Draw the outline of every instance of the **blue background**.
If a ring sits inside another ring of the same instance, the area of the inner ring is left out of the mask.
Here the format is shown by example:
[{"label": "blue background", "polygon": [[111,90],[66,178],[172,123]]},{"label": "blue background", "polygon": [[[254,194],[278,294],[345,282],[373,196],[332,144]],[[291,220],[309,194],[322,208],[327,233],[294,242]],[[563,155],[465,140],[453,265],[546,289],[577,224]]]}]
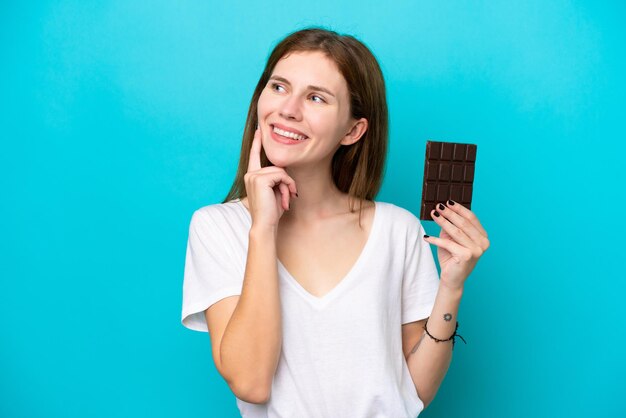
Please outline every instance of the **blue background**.
[{"label": "blue background", "polygon": [[[626,7],[623,2],[564,1],[438,2],[317,2],[85,1],[10,2],[0,5],[0,182],[3,194],[0,209],[1,242],[0,319],[0,417],[125,417],[238,416],[234,397],[212,363],[209,335],[188,330],[180,324],[184,259],[189,222],[194,209],[223,200],[234,178],[248,102],[271,49],[286,33],[313,24],[357,36],[374,51],[386,76],[391,126],[385,183],[377,199],[404,207],[418,215],[426,140],[478,143],[473,209],[489,233],[491,246],[469,278],[460,311],[460,333],[469,344],[457,343],[451,368],[435,400],[422,417],[613,417],[626,415],[624,342],[624,196],[624,143]],[[428,234],[439,235],[437,224],[424,222]]]}]

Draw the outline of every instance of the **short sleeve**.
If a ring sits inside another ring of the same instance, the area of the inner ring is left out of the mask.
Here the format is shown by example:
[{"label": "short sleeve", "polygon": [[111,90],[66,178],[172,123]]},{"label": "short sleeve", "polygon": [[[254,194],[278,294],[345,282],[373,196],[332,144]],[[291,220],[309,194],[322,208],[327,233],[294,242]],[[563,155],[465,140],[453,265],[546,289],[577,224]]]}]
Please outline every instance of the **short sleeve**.
[{"label": "short sleeve", "polygon": [[206,309],[223,298],[241,294],[243,279],[237,260],[228,244],[234,238],[227,235],[228,228],[220,227],[217,222],[226,222],[226,219],[217,220],[206,211],[196,210],[193,215],[190,223],[184,271],[182,311],[182,325],[194,331],[209,332],[204,313]]},{"label": "short sleeve", "polygon": [[402,325],[429,317],[433,309],[439,285],[439,276],[433,255],[429,243],[423,239],[425,231],[418,219],[413,215],[407,231],[407,242],[402,291]]}]

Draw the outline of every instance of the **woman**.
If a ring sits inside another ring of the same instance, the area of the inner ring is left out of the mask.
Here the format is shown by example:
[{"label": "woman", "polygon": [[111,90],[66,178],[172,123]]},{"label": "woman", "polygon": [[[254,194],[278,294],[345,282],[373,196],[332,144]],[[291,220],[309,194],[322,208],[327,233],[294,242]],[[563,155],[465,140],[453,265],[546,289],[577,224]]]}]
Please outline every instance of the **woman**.
[{"label": "woman", "polygon": [[[433,219],[443,228],[439,238],[426,236],[417,217],[392,203],[373,201],[381,184],[387,147],[388,125],[385,87],[381,69],[369,49],[355,38],[312,27],[289,35],[273,49],[250,103],[236,180],[224,202],[197,209],[190,224],[184,282],[182,324],[191,329],[210,332],[214,363],[236,396],[241,415],[248,417],[364,417],[369,416],[414,417],[432,401],[447,371],[454,342],[456,318],[465,280],[489,244],[486,233],[472,211],[450,201],[441,204]],[[439,277],[428,243],[436,245],[442,271]]]}]

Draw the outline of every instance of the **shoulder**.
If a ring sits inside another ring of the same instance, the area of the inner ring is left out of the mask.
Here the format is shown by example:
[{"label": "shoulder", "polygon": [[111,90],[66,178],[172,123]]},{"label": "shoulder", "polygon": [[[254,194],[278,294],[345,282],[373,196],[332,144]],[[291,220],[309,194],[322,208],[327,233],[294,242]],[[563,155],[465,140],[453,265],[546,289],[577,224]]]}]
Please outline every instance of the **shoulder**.
[{"label": "shoulder", "polygon": [[399,223],[410,224],[420,223],[419,219],[409,210],[395,204],[388,202],[376,201],[377,206],[383,209],[388,214],[390,218]]},{"label": "shoulder", "polygon": [[219,203],[207,205],[199,208],[194,211],[193,216],[201,217],[230,217],[236,215],[237,212],[240,212],[240,205],[238,200],[232,200],[225,203]]},{"label": "shoulder", "polygon": [[200,207],[193,212],[190,223],[190,227],[203,232],[216,232],[216,230],[222,230],[226,226],[233,226],[245,221],[245,213],[242,213],[242,209],[238,201],[233,200],[225,203],[212,204]]},{"label": "shoulder", "polygon": [[377,207],[383,209],[386,215],[387,222],[398,228],[403,229],[419,230],[422,226],[420,220],[410,210],[389,202],[376,201]]}]

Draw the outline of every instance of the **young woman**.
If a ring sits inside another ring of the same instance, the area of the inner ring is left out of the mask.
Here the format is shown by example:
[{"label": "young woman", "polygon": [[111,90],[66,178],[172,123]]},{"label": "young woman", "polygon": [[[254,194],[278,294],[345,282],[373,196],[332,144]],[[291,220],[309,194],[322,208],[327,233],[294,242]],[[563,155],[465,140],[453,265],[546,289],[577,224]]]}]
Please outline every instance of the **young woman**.
[{"label": "young woman", "polygon": [[[214,365],[235,394],[242,417],[416,417],[433,399],[450,365],[458,309],[466,279],[489,244],[486,232],[472,211],[448,200],[432,213],[442,229],[440,237],[427,237],[419,220],[410,212],[393,204],[373,200],[380,188],[387,148],[388,120],[384,79],[378,63],[367,47],[355,38],[312,27],[290,34],[273,49],[253,95],[247,118],[237,176],[225,201],[195,210],[190,223],[183,290],[182,324],[191,329],[210,333]],[[441,271],[439,277],[429,244],[437,245]]]}]

